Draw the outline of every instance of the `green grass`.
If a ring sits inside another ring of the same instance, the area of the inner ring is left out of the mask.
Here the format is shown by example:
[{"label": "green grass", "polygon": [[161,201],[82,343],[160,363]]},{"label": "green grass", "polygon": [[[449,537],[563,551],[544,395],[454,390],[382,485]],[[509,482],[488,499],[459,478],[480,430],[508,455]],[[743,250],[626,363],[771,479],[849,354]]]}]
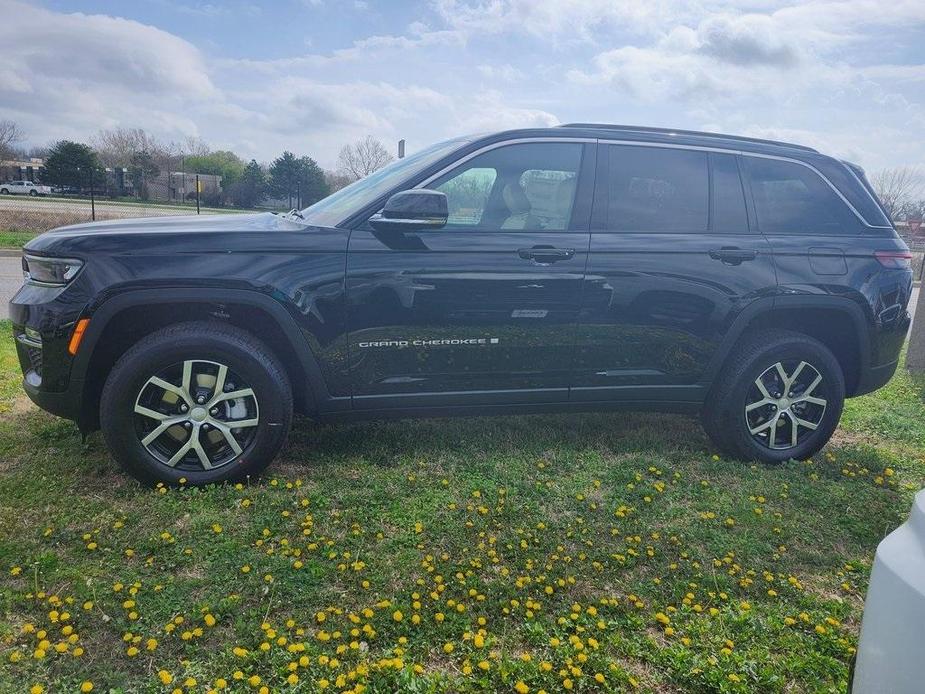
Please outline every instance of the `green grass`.
[{"label": "green grass", "polygon": [[843,430],[816,460],[764,467],[717,459],[694,419],[656,414],[601,414],[394,422],[329,427],[298,421],[288,449],[264,481],[204,489],[144,490],[113,467],[98,433],[83,444],[74,426],[12,400],[12,342],[0,341],[0,400],[8,410],[0,419],[0,691],[22,691],[37,683],[54,692],[74,692],[85,680],[102,692],[206,692],[221,677],[232,691],[348,691],[513,691],[520,682],[532,692],[586,691],[697,692],[843,692],[874,551],[879,539],[904,520],[915,490],[925,483],[925,424],[922,383],[902,375],[881,392],[849,403]]},{"label": "green grass", "polygon": [[31,239],[38,235],[37,233],[28,231],[18,231],[0,230],[0,248],[21,248]]}]

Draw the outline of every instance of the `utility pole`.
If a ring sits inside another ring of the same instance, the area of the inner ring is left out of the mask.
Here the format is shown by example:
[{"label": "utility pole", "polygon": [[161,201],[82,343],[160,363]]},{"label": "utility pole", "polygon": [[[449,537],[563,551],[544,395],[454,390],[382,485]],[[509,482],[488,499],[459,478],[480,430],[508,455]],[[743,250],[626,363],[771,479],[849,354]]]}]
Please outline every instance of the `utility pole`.
[{"label": "utility pole", "polygon": [[94,176],[94,172],[95,166],[91,164],[90,169],[90,190],[91,212],[91,220],[95,222],[95,207]]},{"label": "utility pole", "polygon": [[398,158],[400,159],[404,158],[405,154],[405,139],[400,139],[398,142]]},{"label": "utility pole", "polygon": [[200,177],[198,173],[196,175],[196,203],[197,215],[200,214],[200,198],[201,188]]}]

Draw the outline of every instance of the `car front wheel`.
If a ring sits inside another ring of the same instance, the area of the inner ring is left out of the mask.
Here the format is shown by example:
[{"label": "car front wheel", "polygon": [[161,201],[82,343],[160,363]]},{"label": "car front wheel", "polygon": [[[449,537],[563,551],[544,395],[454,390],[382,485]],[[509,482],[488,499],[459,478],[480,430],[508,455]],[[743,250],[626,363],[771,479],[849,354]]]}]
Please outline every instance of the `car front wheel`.
[{"label": "car front wheel", "polygon": [[0,194],[5,195],[9,195],[9,190],[6,188],[0,188]]},{"label": "car front wheel", "polygon": [[101,426],[111,453],[128,472],[143,482],[177,484],[184,478],[189,484],[199,485],[256,476],[271,462],[286,441],[292,414],[292,394],[285,370],[270,350],[248,333],[223,324],[189,323],[168,327],[145,338],[121,357],[105,383],[101,401]]},{"label": "car front wheel", "polygon": [[838,424],[845,399],[844,375],[838,361],[829,349],[817,340],[804,334],[783,330],[754,333],[741,343],[723,370],[704,407],[701,418],[708,435],[723,452],[736,458],[774,463],[792,459],[805,459],[819,451],[829,440]]}]

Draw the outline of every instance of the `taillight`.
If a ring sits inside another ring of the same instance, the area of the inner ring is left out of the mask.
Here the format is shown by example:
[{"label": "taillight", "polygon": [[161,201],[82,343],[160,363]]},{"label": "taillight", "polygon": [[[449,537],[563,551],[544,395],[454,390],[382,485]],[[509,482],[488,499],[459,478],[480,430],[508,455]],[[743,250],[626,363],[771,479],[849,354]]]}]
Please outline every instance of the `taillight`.
[{"label": "taillight", "polygon": [[881,265],[890,269],[911,269],[912,252],[908,251],[897,251],[891,250],[889,251],[875,251],[874,255]]}]

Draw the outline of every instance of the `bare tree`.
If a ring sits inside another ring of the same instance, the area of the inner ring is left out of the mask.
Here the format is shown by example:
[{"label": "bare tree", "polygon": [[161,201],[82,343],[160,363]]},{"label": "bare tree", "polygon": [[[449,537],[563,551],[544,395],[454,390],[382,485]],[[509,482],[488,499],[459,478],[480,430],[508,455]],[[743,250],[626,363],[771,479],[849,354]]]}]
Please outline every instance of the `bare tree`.
[{"label": "bare tree", "polygon": [[181,147],[184,156],[205,156],[211,152],[210,146],[201,138],[197,136],[188,136],[185,140]]},{"label": "bare tree", "polygon": [[23,134],[17,123],[12,120],[5,119],[0,121],[0,159],[11,159],[15,154],[15,145],[23,139]]},{"label": "bare tree", "polygon": [[117,167],[125,167],[129,166],[134,156],[139,153],[145,152],[155,159],[161,159],[167,155],[167,147],[153,136],[141,128],[120,128],[108,130],[101,130],[91,139],[91,143],[98,154],[100,161],[104,166]]},{"label": "bare tree", "polygon": [[908,207],[917,196],[922,186],[922,178],[918,169],[914,167],[898,167],[880,171],[873,176],[871,182],[880,200],[891,219],[895,221],[906,212]]},{"label": "bare tree", "polygon": [[395,159],[378,140],[369,135],[367,137],[351,145],[345,145],[341,150],[338,157],[338,165],[341,172],[354,180],[358,180],[380,169]]}]

